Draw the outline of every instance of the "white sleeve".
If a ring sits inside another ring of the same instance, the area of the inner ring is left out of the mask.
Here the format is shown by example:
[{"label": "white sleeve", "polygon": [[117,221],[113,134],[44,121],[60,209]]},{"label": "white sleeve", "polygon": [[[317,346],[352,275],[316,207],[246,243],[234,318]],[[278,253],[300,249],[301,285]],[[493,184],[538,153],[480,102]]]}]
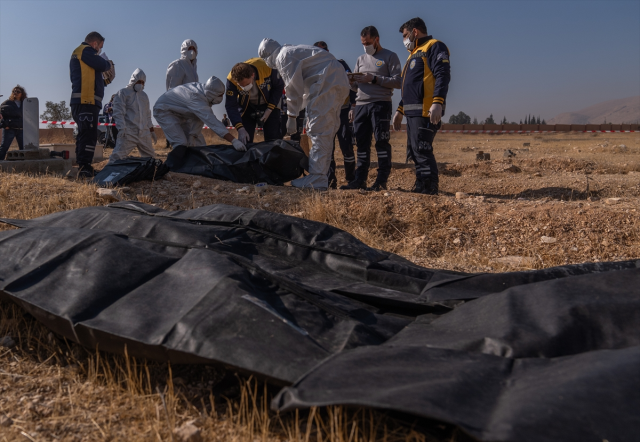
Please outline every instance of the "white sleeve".
[{"label": "white sleeve", "polygon": [[179,85],[183,84],[182,79],[183,81],[184,74],[183,70],[178,63],[172,62],[169,66],[167,70],[166,77],[166,90],[171,89]]},{"label": "white sleeve", "polygon": [[301,110],[303,105],[304,87],[304,81],[302,77],[301,69],[297,69],[289,82],[285,87],[285,94],[287,98],[287,114],[297,116]]},{"label": "white sleeve", "polygon": [[204,97],[192,97],[190,104],[190,111],[203,122],[207,126],[215,132],[218,136],[223,137],[229,133],[225,126],[216,118],[211,108]]},{"label": "white sleeve", "polygon": [[126,104],[121,94],[121,89],[114,96],[112,108],[113,112],[113,118],[115,122],[117,129],[120,130],[125,128]]},{"label": "white sleeve", "polygon": [[145,94],[146,100],[144,112],[145,112],[144,120],[146,124],[146,127],[149,128],[153,127],[153,123],[151,117],[151,110],[148,95]]}]

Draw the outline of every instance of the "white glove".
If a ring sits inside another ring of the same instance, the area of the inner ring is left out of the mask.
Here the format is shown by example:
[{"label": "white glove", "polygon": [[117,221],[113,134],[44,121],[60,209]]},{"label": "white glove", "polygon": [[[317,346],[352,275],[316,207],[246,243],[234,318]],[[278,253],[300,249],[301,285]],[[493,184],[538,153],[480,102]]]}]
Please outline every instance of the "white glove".
[{"label": "white glove", "polygon": [[247,131],[244,127],[240,127],[242,128],[238,129],[238,140],[241,142],[239,143],[245,144],[249,142],[250,137]]},{"label": "white glove", "polygon": [[266,122],[266,121],[269,117],[272,112],[272,109],[266,109],[264,113],[262,118],[259,120],[263,123]]},{"label": "white glove", "polygon": [[394,131],[400,131],[403,118],[403,114],[399,113],[401,112],[396,111],[396,112],[393,119],[393,127]]},{"label": "white glove", "polygon": [[157,144],[158,138],[157,140],[157,136],[154,131],[150,132],[152,140],[154,145]]},{"label": "white glove", "polygon": [[351,124],[354,120],[354,110],[352,107],[349,111],[348,115],[348,119]]},{"label": "white glove", "polygon": [[297,131],[297,123],[296,118],[292,117],[293,116],[288,116],[288,119],[286,125],[287,134],[290,135],[295,134]]},{"label": "white glove", "polygon": [[433,103],[429,111],[430,113],[430,122],[434,124],[438,124],[440,122],[442,115],[442,106],[441,104]]},{"label": "white glove", "polygon": [[240,141],[238,139],[234,139],[232,142],[232,144],[235,150],[240,152],[244,152],[247,150],[245,145]]}]

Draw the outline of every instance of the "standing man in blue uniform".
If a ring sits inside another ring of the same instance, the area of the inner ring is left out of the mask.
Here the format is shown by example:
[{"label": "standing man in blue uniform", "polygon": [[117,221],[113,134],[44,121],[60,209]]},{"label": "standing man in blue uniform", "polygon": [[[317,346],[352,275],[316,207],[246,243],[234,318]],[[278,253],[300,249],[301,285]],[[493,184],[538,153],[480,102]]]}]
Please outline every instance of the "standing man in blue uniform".
[{"label": "standing man in blue uniform", "polygon": [[91,32],[86,37],[84,42],[73,51],[70,61],[70,77],[72,85],[72,93],[70,103],[73,118],[79,131],[76,140],[76,159],[79,170],[78,177],[94,177],[94,171],[91,165],[98,138],[98,116],[102,106],[105,83],[102,73],[111,70],[113,64],[100,56],[105,39],[97,32]]},{"label": "standing man in blue uniform", "polygon": [[450,53],[446,45],[427,34],[427,29],[423,20],[417,17],[406,22],[400,28],[403,38],[403,42],[410,54],[404,67],[402,77],[402,99],[393,120],[394,130],[400,131],[403,114],[407,120],[407,146],[410,147],[409,154],[416,165],[416,179],[412,192],[437,196],[439,183],[437,163],[433,151],[433,140],[441,125],[441,119],[444,114],[450,78]]},{"label": "standing man in blue uniform", "polygon": [[[344,161],[345,174],[347,182],[353,181],[355,177],[355,158],[353,146],[353,137],[352,124],[349,118],[349,113],[352,106],[355,106],[356,100],[356,91],[350,90],[349,96],[346,97],[340,113],[340,127],[337,134],[339,145],[343,155]],[[335,173],[336,165],[334,157],[334,153],[332,153],[331,165],[329,172],[329,187],[334,189],[337,188],[337,178]],[[315,42],[314,46],[321,48],[329,52],[327,43],[323,41]],[[344,60],[340,59],[337,61],[341,63],[347,73],[352,73],[348,65]]]},{"label": "standing man in blue uniform", "polygon": [[238,139],[244,144],[253,143],[255,131],[258,122],[262,123],[265,141],[269,140],[282,139],[280,111],[279,107],[284,89],[284,82],[276,69],[269,68],[261,58],[253,58],[245,62],[234,65],[227,78],[225,107],[232,125],[238,132]]}]

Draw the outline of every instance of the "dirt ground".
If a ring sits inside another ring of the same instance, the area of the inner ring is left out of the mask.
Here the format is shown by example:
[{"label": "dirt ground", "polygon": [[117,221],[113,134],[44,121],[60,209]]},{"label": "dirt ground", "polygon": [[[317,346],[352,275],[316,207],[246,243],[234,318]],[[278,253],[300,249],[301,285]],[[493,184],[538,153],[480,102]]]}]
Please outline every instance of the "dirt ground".
[{"label": "dirt ground", "polygon": [[[489,135],[439,134],[434,144],[441,176],[439,196],[411,194],[415,171],[405,164],[404,133],[392,134],[394,164],[387,192],[374,192],[329,190],[321,193],[271,186],[264,195],[255,192],[253,186],[173,173],[158,181],[136,183],[121,192],[122,198],[148,202],[171,211],[222,203],[273,211],[324,222],[346,230],[372,247],[388,250],[427,267],[474,272],[492,272],[535,269],[572,263],[640,259],[640,134],[589,134]],[[189,430],[204,440],[339,440],[464,441],[467,437],[448,426],[403,419],[368,410],[333,407],[298,414],[278,415],[268,411],[269,387],[214,367],[175,367],[81,348],[49,332],[16,306],[0,300],[0,339],[9,335],[15,344],[0,348],[0,441],[26,440],[188,440]],[[109,203],[97,197],[94,185],[52,176],[33,177],[0,173],[0,217],[30,218],[57,211]],[[478,151],[491,154],[490,161],[475,161]],[[162,138],[156,146],[160,158],[167,156]],[[370,175],[370,183],[375,179],[375,168]],[[507,149],[516,156],[504,157]],[[219,142],[210,134],[209,142]]]}]

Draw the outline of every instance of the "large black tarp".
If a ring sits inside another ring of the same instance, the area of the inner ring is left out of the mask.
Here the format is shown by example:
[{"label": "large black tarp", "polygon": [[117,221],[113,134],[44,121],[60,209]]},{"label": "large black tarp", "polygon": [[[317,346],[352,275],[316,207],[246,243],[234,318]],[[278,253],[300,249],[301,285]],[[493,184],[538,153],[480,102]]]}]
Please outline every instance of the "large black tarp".
[{"label": "large black tarp", "polygon": [[219,205],[171,213],[143,203],[127,202],[60,213],[28,221],[4,220],[22,229],[0,232],[0,296],[13,300],[57,333],[90,347],[128,354],[183,363],[217,363],[247,373],[253,373],[285,386],[272,404],[281,410],[318,405],[353,404],[400,411],[455,424],[476,438],[489,441],[636,441],[640,428],[640,262],[597,263],[502,274],[468,274],[422,268],[392,254],[370,248],[346,233],[328,225],[262,211]]},{"label": "large black tarp", "polygon": [[173,149],[168,156],[166,162],[171,171],[242,183],[254,184],[264,182],[274,185],[281,185],[301,176],[308,167],[308,158],[298,143],[293,141],[279,140],[274,140],[248,145],[247,152],[238,152],[230,145],[218,145],[194,147],[178,146]]}]

